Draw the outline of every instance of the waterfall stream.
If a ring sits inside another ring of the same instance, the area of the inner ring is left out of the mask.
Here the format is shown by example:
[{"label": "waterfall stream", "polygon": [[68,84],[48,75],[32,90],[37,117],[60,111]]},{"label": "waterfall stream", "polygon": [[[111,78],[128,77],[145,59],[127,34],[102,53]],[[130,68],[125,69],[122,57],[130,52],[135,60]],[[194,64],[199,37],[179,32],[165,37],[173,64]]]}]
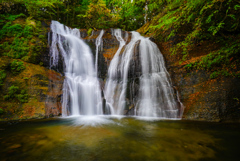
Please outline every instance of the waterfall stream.
[{"label": "waterfall stream", "polygon": [[[52,35],[50,53],[51,57],[50,66],[54,67],[58,65],[60,57],[63,57],[65,79],[63,84],[62,113],[63,116],[76,115],[99,115],[103,114],[120,115],[126,114],[133,106],[132,114],[138,116],[170,118],[181,118],[183,106],[173,90],[169,74],[166,69],[163,57],[156,44],[136,32],[132,32],[129,34],[119,29],[112,29],[112,34],[119,43],[119,47],[113,57],[108,68],[108,74],[103,93],[106,101],[106,106],[103,108],[102,97],[99,82],[97,76],[98,62],[99,52],[103,50],[103,42],[102,38],[105,32],[102,29],[95,42],[96,50],[95,64],[93,61],[93,55],[87,44],[82,40],[78,29],[71,29],[61,24],[56,21],[52,21],[51,27]],[[133,79],[130,75],[135,75]],[[132,38],[129,42],[128,37]]]},{"label": "waterfall stream", "polygon": [[[124,86],[126,83],[119,84],[119,81],[123,80],[124,69],[121,70],[123,71],[118,71],[120,70],[119,65],[120,53],[124,45],[126,44],[124,39],[122,37],[122,32],[120,29],[116,29],[112,31],[112,35],[114,35],[119,42],[120,43],[119,47],[112,60],[111,61],[108,71],[108,78],[105,87],[105,97],[107,104],[107,105],[110,109],[111,114],[118,115],[123,114],[124,103],[125,97],[125,92],[126,86]],[[121,74],[121,80],[118,79],[118,72],[122,73]],[[130,55],[126,55],[125,53],[125,56],[132,56]],[[114,106],[117,107],[119,108],[114,108]],[[125,65],[121,65],[122,67]],[[125,68],[126,70],[128,69],[126,68]]]},{"label": "waterfall stream", "polygon": [[101,31],[98,37],[97,38],[95,43],[96,47],[96,53],[95,64],[95,68],[97,72],[98,70],[98,56],[99,50],[100,52],[103,48],[102,35],[103,37],[104,31],[105,30],[101,30]]},{"label": "waterfall stream", "polygon": [[62,110],[62,116],[73,115],[96,115],[103,114],[102,107],[102,102],[101,93],[98,80],[96,75],[96,71],[93,64],[93,57],[90,49],[86,43],[80,38],[80,31],[76,29],[71,29],[53,20],[51,25],[52,37],[52,41],[50,53],[51,54],[52,66],[57,65],[57,60],[59,59],[59,55],[63,56],[65,67],[65,78],[63,87]]},{"label": "waterfall stream", "polygon": [[[143,37],[137,32],[131,32],[131,40],[128,44],[123,40],[121,30],[115,30],[114,34],[120,45],[118,50],[114,56],[110,64],[108,71],[108,79],[105,88],[105,95],[107,103],[108,108],[110,108],[112,114],[124,114],[124,110],[127,105],[126,100],[126,94],[129,82],[129,78],[130,64],[133,58],[133,55],[137,53],[136,48],[139,47],[139,54],[141,66],[141,75],[139,79],[139,83],[138,98],[133,102],[135,107],[134,114],[138,116],[156,117],[171,118],[176,118],[180,117],[179,104],[174,95],[174,92],[171,83],[170,79],[169,74],[166,69],[163,57],[161,53],[156,44],[151,41],[147,38]],[[125,45],[125,50],[121,53],[120,52]]]}]

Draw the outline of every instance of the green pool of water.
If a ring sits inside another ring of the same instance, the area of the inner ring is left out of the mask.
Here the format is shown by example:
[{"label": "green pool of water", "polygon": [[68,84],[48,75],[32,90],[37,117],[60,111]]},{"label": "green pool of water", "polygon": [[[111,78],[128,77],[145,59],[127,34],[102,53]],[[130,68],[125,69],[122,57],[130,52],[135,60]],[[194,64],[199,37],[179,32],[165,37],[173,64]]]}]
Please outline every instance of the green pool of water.
[{"label": "green pool of water", "polygon": [[0,123],[0,160],[7,161],[13,160],[30,161],[60,161],[64,160],[69,161],[196,161],[210,161],[214,160],[219,161],[240,161],[240,124],[231,124],[200,122],[173,120],[143,120],[136,118],[127,117],[121,118],[97,116],[99,117],[83,117],[63,118],[16,122]]}]

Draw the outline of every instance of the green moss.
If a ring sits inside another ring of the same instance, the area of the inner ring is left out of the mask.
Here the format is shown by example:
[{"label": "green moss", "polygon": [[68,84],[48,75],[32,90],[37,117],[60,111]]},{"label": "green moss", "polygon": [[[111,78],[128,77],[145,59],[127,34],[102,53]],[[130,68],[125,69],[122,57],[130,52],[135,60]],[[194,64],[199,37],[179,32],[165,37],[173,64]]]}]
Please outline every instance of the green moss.
[{"label": "green moss", "polygon": [[21,17],[26,17],[26,15],[22,13],[18,15],[15,15],[7,14],[5,18],[6,20],[13,21],[18,18]]},{"label": "green moss", "polygon": [[28,102],[28,93],[27,95],[26,90],[21,90],[21,92],[16,96],[18,100],[22,103],[24,103]]},{"label": "green moss", "polygon": [[6,74],[4,70],[0,70],[0,86],[2,86],[5,78],[6,78]]},{"label": "green moss", "polygon": [[11,71],[13,74],[17,74],[21,72],[25,69],[24,63],[21,61],[13,60],[15,61],[12,61],[11,65],[10,63]]},{"label": "green moss", "polygon": [[34,30],[32,26],[28,25],[26,25],[23,30],[23,36],[29,38],[27,39],[31,39],[33,36],[33,30]]},{"label": "green moss", "polygon": [[[1,39],[5,40],[0,44],[0,56],[4,55],[15,59],[22,59],[22,60],[38,64],[39,62],[39,56],[42,51],[40,48],[43,46],[46,46],[46,36],[44,35],[46,30],[42,30],[41,22],[40,21],[36,21],[30,17],[28,17],[24,22],[22,19],[18,19],[15,21],[10,21],[0,14],[0,18],[2,16],[4,20],[5,24],[0,30],[0,39]],[[17,15],[12,15],[12,17],[20,17]],[[35,43],[38,42],[37,44]]]},{"label": "green moss", "polygon": [[25,80],[29,80],[31,78],[27,77],[22,78]]},{"label": "green moss", "polygon": [[39,35],[39,39],[43,39],[42,40],[46,38],[45,35]]},{"label": "green moss", "polygon": [[11,45],[10,46],[10,50],[6,55],[13,58],[19,59],[27,55],[29,51],[28,39],[15,37]]},{"label": "green moss", "polygon": [[238,53],[240,52],[240,41],[238,40],[237,40],[233,43],[227,43],[218,50],[214,52],[211,52],[205,56],[200,60],[193,63],[190,63],[184,66],[187,70],[191,70],[195,69],[200,70],[205,70],[210,72],[211,73],[210,78],[215,78],[221,75],[224,76],[231,76],[238,77],[239,73],[240,57]]},{"label": "green moss", "polygon": [[28,93],[27,95],[26,90],[19,90],[21,89],[17,86],[12,85],[12,86],[8,88],[8,94],[4,96],[4,100],[10,100],[17,99],[19,102],[24,103],[28,102]]},{"label": "green moss", "polygon": [[11,22],[7,22],[9,23],[6,23],[0,31],[0,39],[1,39],[6,36],[9,37],[16,36],[20,36],[22,35],[22,31],[23,29],[22,25],[18,24],[13,24],[13,26]]},{"label": "green moss", "polygon": [[89,28],[87,32],[88,36],[91,36],[93,29],[91,28]]},{"label": "green moss", "polygon": [[36,41],[33,37],[33,40],[32,38],[30,42],[32,43],[36,43]]},{"label": "green moss", "polygon": [[19,90],[19,87],[12,85],[12,86],[8,88],[8,94],[4,96],[4,100],[10,100],[14,98],[15,98],[16,95]]},{"label": "green moss", "polygon": [[0,115],[4,113],[4,111],[1,107],[0,110]]}]

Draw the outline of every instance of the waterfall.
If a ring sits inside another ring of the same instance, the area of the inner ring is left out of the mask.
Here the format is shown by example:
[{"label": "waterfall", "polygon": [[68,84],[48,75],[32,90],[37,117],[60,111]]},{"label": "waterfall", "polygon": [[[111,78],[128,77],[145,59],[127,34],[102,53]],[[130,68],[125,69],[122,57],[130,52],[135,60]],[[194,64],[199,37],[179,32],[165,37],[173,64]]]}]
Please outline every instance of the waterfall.
[{"label": "waterfall", "polygon": [[57,66],[60,55],[63,59],[65,68],[64,70],[65,78],[63,86],[62,111],[62,116],[75,115],[94,115],[103,114],[102,107],[102,101],[100,88],[98,80],[96,73],[96,69],[94,68],[93,57],[90,49],[86,43],[80,38],[80,31],[77,29],[72,29],[65,26],[56,21],[52,21],[51,25],[52,37],[50,50],[50,54],[51,58],[50,65],[52,67]]},{"label": "waterfall", "polygon": [[[125,40],[122,37],[122,31],[119,29],[114,29],[116,30],[112,30],[112,33],[120,43],[119,47],[112,60],[111,61],[108,71],[108,78],[105,87],[105,97],[108,108],[109,107],[111,114],[117,115],[119,114],[123,114],[123,110],[122,109],[125,101],[125,96],[124,92],[126,91],[122,90],[125,88],[123,84],[119,84],[118,74],[119,70],[119,64],[118,64],[120,57],[120,53],[122,49],[125,44]],[[121,74],[121,77],[123,77],[123,71]],[[118,108],[114,108],[114,106],[116,107],[120,107]]]},{"label": "waterfall", "polygon": [[[135,115],[140,116],[157,117],[172,118],[176,118],[181,117],[181,111],[179,111],[179,103],[174,95],[174,92],[171,83],[170,79],[169,74],[166,69],[163,57],[161,53],[156,44],[151,41],[147,38],[142,37],[139,33],[135,32],[131,32],[131,40],[127,45],[122,36],[121,30],[114,30],[114,34],[116,38],[120,43],[119,48],[113,58],[110,64],[108,71],[108,78],[107,82],[105,86],[105,93],[106,103],[112,114],[124,114],[124,110],[126,106],[126,96],[129,80],[128,80],[130,68],[130,64],[132,60],[137,47],[139,48],[139,57],[141,65],[141,75],[139,78],[139,82],[140,82],[137,99],[134,101],[135,111]],[[124,50],[121,54],[121,52],[124,47]]]},{"label": "waterfall", "polygon": [[102,38],[105,32],[102,29],[95,42],[96,48],[96,52],[95,65],[93,59],[93,55],[88,45],[80,38],[80,30],[76,29],[72,29],[65,26],[56,21],[52,21],[51,26],[51,33],[49,33],[50,55],[50,68],[57,68],[59,63],[63,63],[65,79],[63,84],[62,111],[62,116],[77,115],[97,115],[108,114],[117,115],[132,114],[136,116],[171,118],[181,118],[184,108],[179,98],[178,92],[173,89],[169,74],[166,69],[163,57],[156,44],[136,32],[132,32],[129,34],[119,29],[112,29],[112,34],[119,43],[119,47],[111,61],[108,70],[108,74],[103,93],[105,97],[106,103],[104,102],[105,109],[103,111],[102,94],[97,76],[99,51],[103,51],[103,42]]},{"label": "waterfall", "polygon": [[102,35],[103,37],[104,31],[105,30],[101,30],[101,31],[98,37],[97,38],[95,43],[96,47],[96,53],[95,64],[95,68],[97,72],[98,70],[98,56],[99,50],[100,52],[103,48]]},{"label": "waterfall", "polygon": [[163,57],[160,51],[155,43],[146,38],[139,36],[140,42],[139,49],[141,61],[142,71],[142,75],[140,78],[140,94],[135,111],[136,115],[143,116],[159,117],[172,118],[178,118],[178,104],[174,97],[174,92],[170,80],[169,74],[166,69]]}]

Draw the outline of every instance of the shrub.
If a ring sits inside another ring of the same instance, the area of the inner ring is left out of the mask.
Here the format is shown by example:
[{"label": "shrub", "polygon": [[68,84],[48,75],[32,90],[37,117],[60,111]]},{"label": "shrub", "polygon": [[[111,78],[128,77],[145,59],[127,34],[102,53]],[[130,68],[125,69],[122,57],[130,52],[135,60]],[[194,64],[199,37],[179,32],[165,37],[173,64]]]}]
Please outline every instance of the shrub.
[{"label": "shrub", "polygon": [[26,25],[23,30],[23,36],[28,38],[32,38],[33,36],[32,37],[33,33],[33,27],[29,25]]},{"label": "shrub", "polygon": [[16,19],[20,17],[26,17],[26,15],[22,13],[18,15],[7,15],[5,19],[10,21],[14,21]]},{"label": "shrub", "polygon": [[28,93],[27,95],[26,90],[20,90],[18,86],[16,86],[12,85],[12,86],[8,88],[8,94],[4,96],[4,100],[10,100],[17,99],[19,102],[24,103],[28,102]]},{"label": "shrub", "polygon": [[22,103],[24,103],[28,102],[28,94],[26,94],[26,90],[21,90],[20,94],[19,94],[16,96],[18,100]]},{"label": "shrub", "polygon": [[6,100],[10,100],[14,98],[15,98],[15,97],[19,90],[19,87],[12,85],[12,86],[8,88],[8,94],[4,96],[5,101]]},{"label": "shrub", "polygon": [[11,70],[13,74],[17,74],[21,72],[25,69],[24,63],[21,61],[14,60],[14,62],[13,60],[11,64],[10,67],[11,65]]}]

